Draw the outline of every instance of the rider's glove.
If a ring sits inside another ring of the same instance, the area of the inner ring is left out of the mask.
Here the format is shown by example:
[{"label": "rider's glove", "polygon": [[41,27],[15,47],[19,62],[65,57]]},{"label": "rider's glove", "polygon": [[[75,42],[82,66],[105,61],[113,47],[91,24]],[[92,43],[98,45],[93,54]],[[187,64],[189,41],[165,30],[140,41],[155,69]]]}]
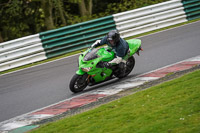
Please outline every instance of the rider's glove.
[{"label": "rider's glove", "polygon": [[100,46],[100,44],[101,40],[96,40],[96,42],[91,45],[92,48],[96,48],[96,47]]}]

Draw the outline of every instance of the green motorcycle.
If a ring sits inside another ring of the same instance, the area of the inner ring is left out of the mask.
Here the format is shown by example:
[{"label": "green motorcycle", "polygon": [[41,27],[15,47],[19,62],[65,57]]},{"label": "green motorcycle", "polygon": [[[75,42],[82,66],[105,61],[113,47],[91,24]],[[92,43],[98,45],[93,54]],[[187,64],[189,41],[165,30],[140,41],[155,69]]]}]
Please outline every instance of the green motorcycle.
[{"label": "green motorcycle", "polygon": [[141,45],[141,40],[139,39],[129,39],[131,40],[126,40],[129,46],[129,50],[126,55],[126,56],[123,57],[123,61],[119,64],[112,64],[112,66],[108,68],[109,67],[105,67],[105,64],[110,61],[114,59],[116,55],[115,54],[109,46],[98,48],[89,48],[79,56],[79,70],[75,72],[77,73],[71,79],[69,87],[71,91],[75,93],[83,91],[88,85],[93,85],[112,79],[113,77],[122,78],[127,76],[133,69],[135,64],[135,60],[133,55],[136,53],[139,55],[139,51],[142,50]]}]

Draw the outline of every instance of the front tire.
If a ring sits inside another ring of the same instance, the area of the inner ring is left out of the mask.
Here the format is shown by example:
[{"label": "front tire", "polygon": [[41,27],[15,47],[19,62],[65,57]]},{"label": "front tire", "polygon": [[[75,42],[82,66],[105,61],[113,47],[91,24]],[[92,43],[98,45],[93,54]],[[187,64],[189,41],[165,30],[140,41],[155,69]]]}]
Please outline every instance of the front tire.
[{"label": "front tire", "polygon": [[88,84],[87,79],[88,75],[87,74],[81,75],[75,74],[72,78],[70,82],[70,83],[69,87],[72,92],[77,93],[82,91],[86,88]]}]

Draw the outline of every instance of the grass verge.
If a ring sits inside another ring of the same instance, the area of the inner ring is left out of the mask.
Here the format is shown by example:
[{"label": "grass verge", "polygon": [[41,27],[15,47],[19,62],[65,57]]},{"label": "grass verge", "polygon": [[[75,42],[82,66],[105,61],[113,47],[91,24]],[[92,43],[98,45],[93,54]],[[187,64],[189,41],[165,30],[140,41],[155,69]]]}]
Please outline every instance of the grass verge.
[{"label": "grass verge", "polygon": [[[41,64],[55,60],[63,58],[69,56],[76,54],[81,53],[81,51],[83,51],[87,49],[83,49],[81,50],[76,51],[69,53],[65,54],[61,56],[56,57],[49,59],[48,59],[34,63],[33,63],[26,65],[11,69],[0,72],[0,76],[1,75],[12,72],[27,68]],[[132,38],[136,38],[142,36],[148,35],[154,33],[168,29],[180,26],[191,23],[198,21],[200,21],[200,17],[199,19],[192,20],[187,22],[182,23],[171,26],[170,26],[160,29],[148,32],[133,36],[126,38],[125,39],[127,40]]]},{"label": "grass verge", "polygon": [[46,124],[35,130],[31,131],[31,133],[61,133],[65,132],[76,133],[102,133],[106,132],[113,133],[150,133],[148,132],[157,133],[167,132],[170,133],[178,132],[185,133],[199,133],[200,129],[200,75],[200,70],[196,71],[188,74],[174,80],[169,81],[142,91],[136,93],[122,98],[114,101],[108,104],[105,104],[97,108],[84,113],[73,116],[59,120],[55,122]]}]

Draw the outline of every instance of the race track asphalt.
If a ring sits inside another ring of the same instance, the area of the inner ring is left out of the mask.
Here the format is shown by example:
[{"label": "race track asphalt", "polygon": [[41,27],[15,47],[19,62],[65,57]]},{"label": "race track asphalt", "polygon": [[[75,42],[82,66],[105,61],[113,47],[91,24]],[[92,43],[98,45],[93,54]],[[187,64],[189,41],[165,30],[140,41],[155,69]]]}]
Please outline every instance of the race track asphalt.
[{"label": "race track asphalt", "polygon": [[[71,78],[75,73],[77,69],[77,63],[78,55],[74,56],[52,62],[16,72],[0,76],[0,122],[32,111],[69,98],[79,94],[73,94],[69,89],[69,83]],[[142,46],[144,50],[140,56],[135,55],[136,62],[136,66],[132,72],[127,78],[135,76],[166,66],[174,63],[180,61],[196,56],[200,55],[200,21],[194,23],[161,32],[146,36],[137,38],[142,39]],[[89,87],[82,93],[96,89],[103,88],[107,88],[113,85],[118,80],[114,80],[109,82],[98,85],[97,86]]]}]

